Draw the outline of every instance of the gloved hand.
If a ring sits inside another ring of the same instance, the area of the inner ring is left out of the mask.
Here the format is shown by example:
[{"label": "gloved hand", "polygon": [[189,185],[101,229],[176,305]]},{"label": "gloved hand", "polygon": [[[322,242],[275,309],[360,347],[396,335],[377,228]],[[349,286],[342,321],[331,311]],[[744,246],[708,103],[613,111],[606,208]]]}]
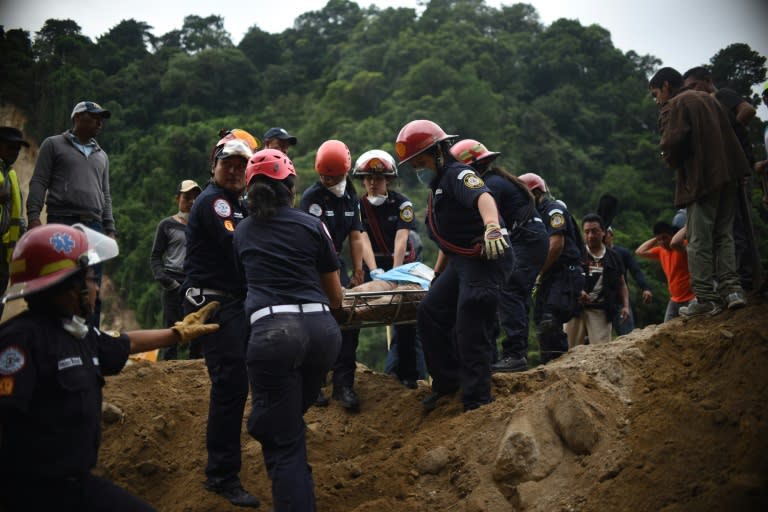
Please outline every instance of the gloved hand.
[{"label": "gloved hand", "polygon": [[504,238],[499,224],[495,223],[488,223],[485,228],[483,239],[484,244],[483,248],[483,252],[487,258],[492,260],[500,257],[509,246],[509,245]]},{"label": "gloved hand", "polygon": [[216,323],[209,324],[205,324],[206,320],[216,311],[220,304],[218,301],[213,301],[200,309],[185,316],[182,321],[176,322],[171,329],[180,337],[180,343],[184,344],[200,336],[212,333],[218,330],[220,326]]},{"label": "gloved hand", "polygon": [[384,273],[385,272],[383,269],[379,268],[374,268],[376,269],[370,270],[369,274],[372,279]]}]

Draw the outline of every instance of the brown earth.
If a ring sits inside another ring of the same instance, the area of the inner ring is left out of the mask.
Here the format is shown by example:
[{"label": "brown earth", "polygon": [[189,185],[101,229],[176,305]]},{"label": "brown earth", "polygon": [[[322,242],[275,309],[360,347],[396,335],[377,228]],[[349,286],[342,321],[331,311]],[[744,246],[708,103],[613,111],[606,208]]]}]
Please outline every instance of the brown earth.
[{"label": "brown earth", "polygon": [[[391,377],[358,367],[356,386],[363,402],[360,414],[350,414],[333,402],[325,409],[312,408],[306,415],[309,457],[315,479],[318,510],[339,512],[506,511],[768,511],[768,302],[753,297],[753,306],[714,317],[673,322],[638,330],[605,346],[581,346],[554,362],[523,373],[493,376],[495,403],[465,414],[457,397],[426,415],[419,401],[429,392],[425,382],[416,390],[406,389]],[[104,436],[97,472],[128,488],[161,510],[190,512],[240,510],[202,488],[209,381],[202,361],[140,362],[107,381],[104,399],[112,413],[105,415]],[[245,487],[262,499],[265,511],[272,501],[258,443],[250,438],[243,426],[243,479]]]}]

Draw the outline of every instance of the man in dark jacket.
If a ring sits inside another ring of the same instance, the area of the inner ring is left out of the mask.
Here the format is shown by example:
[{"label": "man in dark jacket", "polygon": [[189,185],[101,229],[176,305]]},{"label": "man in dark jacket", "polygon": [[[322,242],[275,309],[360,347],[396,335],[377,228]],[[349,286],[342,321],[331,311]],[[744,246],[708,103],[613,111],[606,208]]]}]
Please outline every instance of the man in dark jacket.
[{"label": "man in dark jacket", "polygon": [[[734,243],[732,232],[736,205],[736,191],[739,181],[749,170],[749,163],[730,124],[726,111],[715,98],[706,93],[685,88],[679,71],[667,67],[659,70],[650,80],[649,89],[660,108],[658,123],[662,159],[677,173],[674,203],[677,208],[687,207],[687,228],[689,265],[693,290],[697,298],[688,306],[680,309],[682,316],[711,315],[720,313],[725,305],[730,309],[747,305],[736,269]],[[717,290],[713,285],[717,278]]]}]

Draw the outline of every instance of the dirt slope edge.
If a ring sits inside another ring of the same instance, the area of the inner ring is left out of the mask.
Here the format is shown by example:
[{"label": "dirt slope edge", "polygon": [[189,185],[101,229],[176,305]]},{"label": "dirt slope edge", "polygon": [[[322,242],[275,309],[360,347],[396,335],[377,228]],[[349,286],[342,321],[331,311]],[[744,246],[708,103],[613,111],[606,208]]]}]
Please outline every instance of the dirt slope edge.
[{"label": "dirt slope edge", "polygon": [[[420,400],[429,389],[407,390],[390,377],[359,367],[356,385],[364,403],[359,415],[348,414],[336,404],[307,413],[309,453],[315,479],[319,510],[336,512],[509,511],[662,511],[768,510],[768,431],[765,412],[768,408],[768,304],[760,302],[747,308],[704,319],[682,320],[638,330],[606,346],[581,346],[552,364],[523,373],[494,376],[495,403],[464,415],[457,397],[427,415],[421,411]],[[142,496],[161,511],[211,511],[238,510],[202,489],[206,416],[209,381],[202,361],[136,363],[106,383],[105,401],[109,403],[98,472]],[[258,444],[243,429],[243,480],[247,488],[263,499],[265,511],[270,503],[270,484],[265,474]]]}]

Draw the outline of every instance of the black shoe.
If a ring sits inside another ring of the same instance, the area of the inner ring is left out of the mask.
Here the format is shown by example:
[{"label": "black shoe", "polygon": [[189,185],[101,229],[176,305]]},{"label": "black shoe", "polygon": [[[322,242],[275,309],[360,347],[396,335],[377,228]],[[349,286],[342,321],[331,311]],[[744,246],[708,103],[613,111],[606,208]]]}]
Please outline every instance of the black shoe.
[{"label": "black shoe", "polygon": [[239,482],[227,485],[228,484],[217,484],[206,482],[204,487],[209,491],[213,492],[226,499],[231,503],[236,506],[252,508],[257,508],[260,506],[260,502],[257,498],[246,491]]},{"label": "black shoe", "polygon": [[329,400],[324,394],[322,390],[320,390],[316,399],[313,405],[317,407],[325,407],[329,405]]},{"label": "black shoe", "polygon": [[430,411],[434,410],[437,406],[440,399],[444,397],[448,397],[453,395],[453,392],[447,393],[435,392],[431,392],[427,397],[422,400],[422,404],[425,411]]},{"label": "black shoe", "polygon": [[507,356],[491,366],[492,372],[501,372],[506,373],[527,371],[528,367],[527,360],[525,357],[518,358],[511,356]]},{"label": "black shoe", "polygon": [[404,386],[410,389],[417,389],[418,387],[416,380],[406,379],[404,379],[400,381]]},{"label": "black shoe", "polygon": [[360,404],[358,396],[351,386],[343,386],[338,388],[334,387],[332,395],[332,398],[339,401],[341,406],[350,410],[358,410]]}]

